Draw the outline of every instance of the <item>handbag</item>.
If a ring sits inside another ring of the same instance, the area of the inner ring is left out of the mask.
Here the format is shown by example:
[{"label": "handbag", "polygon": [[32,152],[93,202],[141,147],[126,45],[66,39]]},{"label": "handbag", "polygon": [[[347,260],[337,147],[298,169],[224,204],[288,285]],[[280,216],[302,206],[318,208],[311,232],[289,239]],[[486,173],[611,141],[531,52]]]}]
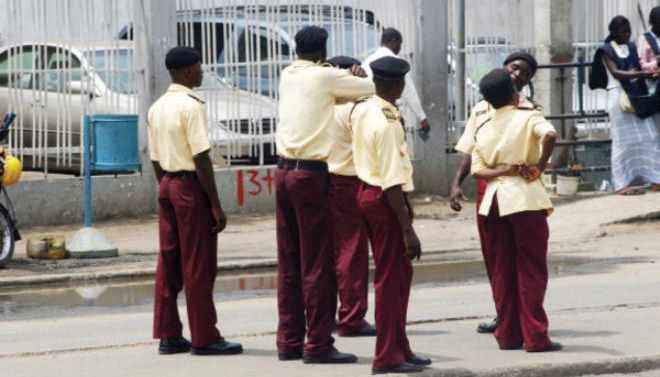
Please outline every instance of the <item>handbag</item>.
[{"label": "handbag", "polygon": [[641,119],[644,119],[653,115],[660,110],[660,101],[658,95],[655,93],[651,94],[641,95],[627,95],[629,101],[634,111],[632,112]]}]

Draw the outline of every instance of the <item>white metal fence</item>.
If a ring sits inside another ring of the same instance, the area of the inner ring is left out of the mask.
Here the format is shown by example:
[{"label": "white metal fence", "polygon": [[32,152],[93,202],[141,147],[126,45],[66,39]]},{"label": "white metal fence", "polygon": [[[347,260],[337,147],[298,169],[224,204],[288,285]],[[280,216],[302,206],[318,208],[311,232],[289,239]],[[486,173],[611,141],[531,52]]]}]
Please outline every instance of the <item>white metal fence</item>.
[{"label": "white metal fence", "polygon": [[[323,25],[329,31],[328,55],[349,55],[363,60],[378,47],[382,28],[392,26],[400,30],[404,38],[402,55],[418,67],[421,50],[419,0],[403,2],[392,0],[243,0],[177,0],[177,44],[195,47],[203,54],[204,84],[197,90],[206,101],[210,123],[210,136],[214,149],[214,161],[218,164],[250,163],[259,164],[273,162],[275,129],[277,117],[277,91],[279,72],[294,59],[294,35],[303,25]],[[0,94],[0,107],[17,113],[18,117],[11,133],[8,148],[22,159],[27,168],[40,170],[46,173],[54,171],[80,172],[81,151],[80,140],[81,125],[85,115],[97,113],[136,113],[139,94],[135,82],[136,73],[143,68],[136,65],[133,52],[134,2],[130,0],[0,0],[0,5],[8,11],[0,15]],[[409,122],[411,147],[416,150],[415,122]]]},{"label": "white metal fence", "polygon": [[[538,3],[534,0],[449,0],[449,50],[450,76],[449,94],[450,120],[448,124],[448,146],[453,146],[460,136],[463,124],[471,108],[480,98],[478,90],[478,82],[490,69],[501,66],[506,55],[514,51],[523,50],[534,54],[536,50],[534,18]],[[608,23],[616,15],[624,15],[631,21],[634,41],[645,31],[641,19],[648,26],[649,11],[655,6],[660,5],[660,0],[583,0],[572,2],[573,10],[572,24],[574,39],[573,43],[574,59],[590,62],[597,47],[601,44],[608,34]],[[609,130],[609,124],[601,119],[579,121],[578,126],[584,137],[607,137]],[[591,91],[585,83],[582,99],[585,111],[592,112],[605,109],[605,92],[601,90]],[[577,70],[566,71],[572,75],[573,89],[573,112],[578,110],[580,100],[578,86]],[[464,45],[460,48],[460,7],[461,3],[465,3],[465,26]],[[457,70],[457,63],[461,58],[464,53],[465,65],[464,81],[460,82]],[[639,15],[638,6],[642,8],[642,16]],[[540,64],[548,64],[548,61],[539,61]]]}]

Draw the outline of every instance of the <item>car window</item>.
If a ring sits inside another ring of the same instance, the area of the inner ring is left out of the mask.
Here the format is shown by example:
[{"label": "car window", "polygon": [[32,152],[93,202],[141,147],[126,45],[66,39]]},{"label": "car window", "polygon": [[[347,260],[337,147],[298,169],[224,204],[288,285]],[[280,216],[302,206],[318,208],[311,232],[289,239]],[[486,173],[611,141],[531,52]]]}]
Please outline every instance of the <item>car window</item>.
[{"label": "car window", "polygon": [[46,66],[46,81],[45,85],[47,91],[60,92],[66,92],[68,89],[68,83],[72,81],[81,81],[82,75],[80,60],[68,49],[53,47],[47,47]]},{"label": "car window", "polygon": [[108,88],[112,91],[125,94],[137,93],[136,81],[133,75],[133,50],[128,48],[110,48],[106,49],[96,50],[86,55],[87,59],[91,62],[95,72]]},{"label": "car window", "polygon": [[[327,43],[329,56],[344,55],[355,57],[360,60],[363,60],[375,51],[379,45],[379,41],[375,28],[371,25],[355,22],[345,22],[338,25],[327,24],[322,26],[328,31],[328,41]],[[339,26],[341,24],[341,31]]]},{"label": "car window", "polygon": [[253,26],[246,26],[243,30],[238,40],[238,62],[257,61],[267,61],[271,57],[281,57],[281,60],[290,61],[290,47],[279,34],[264,27],[257,28]]},{"label": "car window", "polygon": [[21,48],[11,48],[0,55],[0,87],[7,87],[28,89],[32,87],[33,76],[32,71],[34,68],[35,55],[31,46],[25,46]]},{"label": "car window", "polygon": [[179,46],[191,46],[199,52],[206,58],[205,63],[211,63],[214,59],[210,59],[211,56],[219,57],[223,52],[225,48],[225,43],[227,36],[233,33],[234,26],[226,23],[209,21],[198,21],[188,22],[179,20],[177,24],[177,42]]}]

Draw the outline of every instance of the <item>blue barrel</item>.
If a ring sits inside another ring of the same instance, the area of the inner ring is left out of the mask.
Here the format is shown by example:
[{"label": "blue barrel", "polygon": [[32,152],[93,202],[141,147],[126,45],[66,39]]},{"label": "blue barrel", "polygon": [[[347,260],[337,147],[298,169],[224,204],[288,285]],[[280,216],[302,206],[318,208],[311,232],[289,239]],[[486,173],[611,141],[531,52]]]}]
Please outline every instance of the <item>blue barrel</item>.
[{"label": "blue barrel", "polygon": [[135,172],[140,170],[140,160],[138,142],[138,115],[111,114],[111,115],[89,115],[90,134],[92,138],[92,145],[91,168],[93,172],[116,173]]}]

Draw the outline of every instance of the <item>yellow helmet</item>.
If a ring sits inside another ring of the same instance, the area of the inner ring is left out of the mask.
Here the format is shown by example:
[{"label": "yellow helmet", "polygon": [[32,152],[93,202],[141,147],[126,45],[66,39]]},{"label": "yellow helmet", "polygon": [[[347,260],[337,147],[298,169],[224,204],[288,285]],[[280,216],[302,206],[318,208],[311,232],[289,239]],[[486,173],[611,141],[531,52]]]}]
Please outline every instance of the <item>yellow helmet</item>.
[{"label": "yellow helmet", "polygon": [[22,164],[19,159],[8,154],[5,158],[4,172],[2,176],[2,184],[6,186],[10,186],[18,182],[21,176],[22,170]]}]

